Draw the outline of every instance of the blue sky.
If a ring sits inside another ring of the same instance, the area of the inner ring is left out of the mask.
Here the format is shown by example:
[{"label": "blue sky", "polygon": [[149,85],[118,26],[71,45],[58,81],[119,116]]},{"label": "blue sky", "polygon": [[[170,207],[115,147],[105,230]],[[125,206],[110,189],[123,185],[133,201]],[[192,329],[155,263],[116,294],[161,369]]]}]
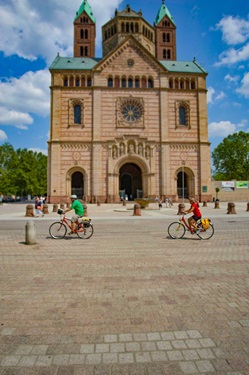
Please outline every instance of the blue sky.
[{"label": "blue sky", "polygon": [[[48,68],[59,51],[61,56],[73,56],[73,19],[83,0],[0,0],[0,12],[1,16],[0,33],[0,143],[9,142],[16,148],[26,148],[47,153],[47,145],[49,130],[50,94],[49,90],[50,76]],[[165,0],[165,3],[174,19],[177,29],[177,60],[192,61],[194,57],[207,71],[209,138],[212,150],[227,136],[241,130],[249,132],[249,0]],[[101,26],[113,16],[115,9],[122,10],[129,4],[134,11],[142,10],[143,16],[152,25],[162,2],[161,0],[126,1],[116,0],[88,0],[92,8],[97,23],[96,57],[102,57],[101,40]]]}]

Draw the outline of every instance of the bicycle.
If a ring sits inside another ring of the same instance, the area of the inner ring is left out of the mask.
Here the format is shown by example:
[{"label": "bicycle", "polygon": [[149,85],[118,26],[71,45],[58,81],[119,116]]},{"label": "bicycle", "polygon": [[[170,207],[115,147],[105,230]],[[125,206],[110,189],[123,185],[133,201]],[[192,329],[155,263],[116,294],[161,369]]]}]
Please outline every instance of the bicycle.
[{"label": "bicycle", "polygon": [[181,239],[185,235],[186,231],[188,231],[192,234],[196,234],[200,239],[202,239],[206,240],[211,238],[214,234],[214,227],[209,218],[209,227],[205,229],[202,224],[202,219],[198,220],[197,223],[198,232],[196,232],[196,229],[190,227],[186,221],[184,217],[185,213],[181,213],[179,217],[179,221],[171,223],[168,227],[168,232],[169,236],[173,239]]},{"label": "bicycle", "polygon": [[[71,219],[66,217],[65,214],[62,209],[58,209],[57,213],[61,215],[61,217],[60,221],[56,222],[53,223],[49,228],[49,233],[52,238],[57,239],[61,239],[65,237],[68,229],[72,232],[72,228]],[[93,226],[91,222],[91,219],[86,217],[80,217],[76,223],[76,227],[74,231],[73,231],[79,238],[84,239],[88,239],[93,235],[94,229],[93,231]]]}]

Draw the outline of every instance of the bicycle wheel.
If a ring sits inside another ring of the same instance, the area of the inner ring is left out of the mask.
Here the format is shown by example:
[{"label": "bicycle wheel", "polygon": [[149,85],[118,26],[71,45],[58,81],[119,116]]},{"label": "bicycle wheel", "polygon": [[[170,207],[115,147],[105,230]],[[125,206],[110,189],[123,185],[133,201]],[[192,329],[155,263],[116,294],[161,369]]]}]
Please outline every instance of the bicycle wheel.
[{"label": "bicycle wheel", "polygon": [[93,234],[93,225],[91,223],[84,221],[82,223],[78,225],[77,230],[77,235],[82,239],[89,239]]},{"label": "bicycle wheel", "polygon": [[206,230],[201,227],[200,228],[200,233],[197,234],[199,238],[206,240],[211,238],[214,234],[214,229],[213,224],[210,223],[210,225],[208,229],[206,229]]},{"label": "bicycle wheel", "polygon": [[178,222],[174,222],[170,224],[168,228],[168,232],[169,236],[173,239],[179,239],[183,237],[186,231],[186,229],[184,225]]},{"label": "bicycle wheel", "polygon": [[63,223],[59,222],[54,222],[49,228],[49,232],[51,237],[55,239],[61,239],[65,237],[67,230],[66,226]]}]

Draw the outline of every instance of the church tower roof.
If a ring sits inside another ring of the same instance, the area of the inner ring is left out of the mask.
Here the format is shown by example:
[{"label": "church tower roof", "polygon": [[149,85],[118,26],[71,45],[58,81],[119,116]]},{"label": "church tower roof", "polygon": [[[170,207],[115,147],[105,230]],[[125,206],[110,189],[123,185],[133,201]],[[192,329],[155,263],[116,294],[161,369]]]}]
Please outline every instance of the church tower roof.
[{"label": "church tower roof", "polygon": [[76,21],[79,16],[84,12],[89,16],[93,23],[96,23],[96,20],[93,14],[91,7],[87,1],[88,0],[84,0],[81,5],[79,9],[76,13],[76,15],[74,21]]},{"label": "church tower roof", "polygon": [[164,0],[162,0],[162,4],[159,10],[154,23],[156,27],[162,20],[166,15],[175,26],[175,24],[173,18],[170,13],[167,7],[164,3]]}]

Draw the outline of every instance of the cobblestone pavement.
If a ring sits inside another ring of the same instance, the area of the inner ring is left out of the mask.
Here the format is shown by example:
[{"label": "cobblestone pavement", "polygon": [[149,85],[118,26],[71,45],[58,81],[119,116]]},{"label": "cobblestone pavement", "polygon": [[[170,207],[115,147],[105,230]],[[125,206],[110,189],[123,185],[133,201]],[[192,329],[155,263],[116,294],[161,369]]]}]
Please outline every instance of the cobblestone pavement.
[{"label": "cobblestone pavement", "polygon": [[[167,228],[170,223],[178,218],[176,205],[170,209],[157,210],[153,204],[151,210],[142,210],[142,217],[132,216],[132,206],[124,207],[117,205],[88,205],[88,213],[94,225],[94,235],[88,240],[82,240],[73,235],[61,240],[50,239],[48,232],[49,225],[60,217],[54,212],[43,218],[31,219],[24,217],[25,205],[4,205],[0,207],[0,375],[168,375],[195,374],[244,375],[249,373],[249,237],[248,232],[249,214],[246,210],[246,203],[236,204],[237,215],[226,215],[226,204],[221,204],[221,210],[214,210],[213,205],[201,208],[204,216],[211,217],[215,228],[214,237],[207,241],[201,240],[195,235],[188,234],[181,240],[168,239]],[[35,222],[37,244],[25,245],[25,225],[30,219]]]}]

